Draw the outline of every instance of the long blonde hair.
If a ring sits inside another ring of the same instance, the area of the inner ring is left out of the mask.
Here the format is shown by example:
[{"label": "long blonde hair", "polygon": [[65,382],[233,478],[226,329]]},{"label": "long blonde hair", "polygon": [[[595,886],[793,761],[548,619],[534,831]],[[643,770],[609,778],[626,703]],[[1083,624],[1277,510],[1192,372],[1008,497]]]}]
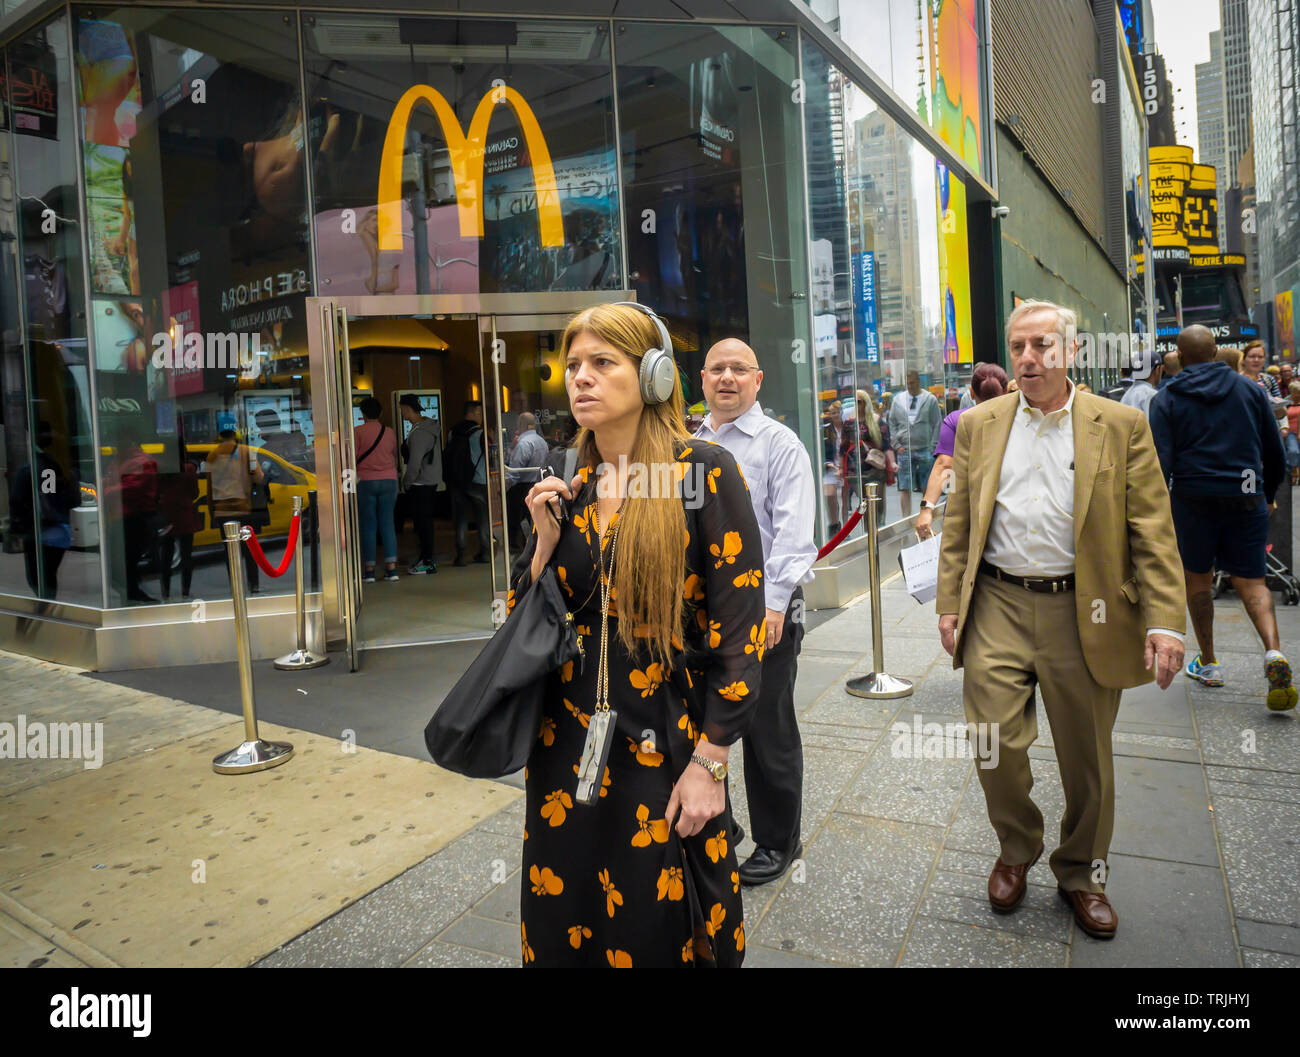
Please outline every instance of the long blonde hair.
[{"label": "long blonde hair", "polygon": [[[664,675],[670,671],[674,637],[680,641],[683,619],[687,529],[683,504],[675,489],[678,479],[675,470],[669,470],[674,489],[669,495],[627,496],[619,520],[614,588],[618,612],[618,637],[631,656],[644,652],[646,663],[660,662]],[[571,344],[580,333],[589,332],[628,357],[637,371],[646,350],[660,345],[659,331],[645,314],[635,309],[613,305],[596,305],[581,312],[568,323],[562,339],[562,362],[566,360]],[[684,424],[684,401],[679,374],[674,370],[673,392],[667,402],[644,406],[628,464],[647,466],[652,480],[663,478],[656,467],[673,466],[682,448],[692,442]],[[601,461],[594,432],[583,426],[572,444],[579,452],[579,464],[595,469]]]}]

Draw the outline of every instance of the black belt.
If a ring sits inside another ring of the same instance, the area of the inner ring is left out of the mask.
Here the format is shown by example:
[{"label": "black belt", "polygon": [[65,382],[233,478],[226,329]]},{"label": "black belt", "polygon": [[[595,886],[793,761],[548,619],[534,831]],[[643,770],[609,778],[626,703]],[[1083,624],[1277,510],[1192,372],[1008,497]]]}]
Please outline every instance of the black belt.
[{"label": "black belt", "polygon": [[1074,590],[1075,585],[1075,574],[1056,577],[1022,577],[1007,573],[982,559],[978,570],[999,580],[1039,593],[1057,593]]}]

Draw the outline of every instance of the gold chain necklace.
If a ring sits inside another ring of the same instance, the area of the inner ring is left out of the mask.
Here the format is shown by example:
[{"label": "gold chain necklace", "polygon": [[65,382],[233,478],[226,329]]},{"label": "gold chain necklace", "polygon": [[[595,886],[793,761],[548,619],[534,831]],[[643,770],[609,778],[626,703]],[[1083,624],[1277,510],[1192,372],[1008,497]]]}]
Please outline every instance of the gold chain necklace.
[{"label": "gold chain necklace", "polygon": [[614,523],[611,530],[609,574],[605,574],[603,549],[597,508],[593,515],[597,537],[601,600],[601,632],[598,661],[596,703],[587,725],[587,734],[577,771],[578,777],[575,799],[578,804],[589,805],[598,800],[618,714],[609,707],[608,653],[609,645],[608,619],[615,571],[618,524]]},{"label": "gold chain necklace", "polygon": [[[608,687],[608,616],[613,587],[615,569],[617,540],[619,526],[616,521],[612,526],[609,544],[610,558],[608,577],[605,572],[603,552],[599,560],[601,600],[601,632],[598,661],[597,690],[597,700],[595,708],[597,712],[609,712]],[[598,507],[593,516],[597,533],[598,546],[603,539],[599,523]]]}]

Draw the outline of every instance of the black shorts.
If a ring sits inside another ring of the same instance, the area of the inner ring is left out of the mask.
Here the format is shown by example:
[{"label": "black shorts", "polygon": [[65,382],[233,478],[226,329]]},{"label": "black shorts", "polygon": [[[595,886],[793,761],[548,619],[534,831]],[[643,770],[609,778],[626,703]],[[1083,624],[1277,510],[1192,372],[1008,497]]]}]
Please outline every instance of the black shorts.
[{"label": "black shorts", "polygon": [[1229,575],[1247,578],[1264,578],[1266,569],[1266,549],[1269,527],[1269,507],[1263,496],[1224,497],[1204,496],[1181,496],[1176,490],[1171,493],[1171,506],[1178,546],[1185,569],[1194,573],[1207,573],[1216,568]]}]

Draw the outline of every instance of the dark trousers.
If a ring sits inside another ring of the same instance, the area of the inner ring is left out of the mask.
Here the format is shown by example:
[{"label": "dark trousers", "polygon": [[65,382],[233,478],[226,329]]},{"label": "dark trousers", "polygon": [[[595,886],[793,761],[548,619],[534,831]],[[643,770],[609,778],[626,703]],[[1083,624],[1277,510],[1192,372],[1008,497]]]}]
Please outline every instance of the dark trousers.
[{"label": "dark trousers", "polygon": [[[161,594],[164,599],[169,598],[172,578],[172,561],[177,548],[179,546],[182,595],[188,597],[190,593],[193,569],[193,533],[178,535],[169,534],[161,539],[159,545]],[[246,558],[251,563],[251,555]]]},{"label": "dark trousers", "polygon": [[420,552],[418,561],[435,563],[434,542],[434,516],[437,487],[430,485],[413,485],[407,493],[410,498],[410,512],[419,541]]},{"label": "dark trousers", "polygon": [[473,484],[466,487],[452,489],[457,559],[466,556],[468,529],[471,513],[477,525],[479,548],[478,554],[485,560],[490,557],[490,517],[486,484]]},{"label": "dark trousers", "polygon": [[[803,756],[794,703],[794,693],[798,656],[804,632],[802,589],[796,589],[786,613],[781,640],[774,648],[764,653],[759,699],[749,727],[742,740],[745,785],[751,826],[750,835],[757,846],[791,854],[801,835]],[[797,604],[799,621],[792,620]]]},{"label": "dark trousers", "polygon": [[[29,537],[25,537],[23,542],[27,580],[33,593],[45,599],[55,599],[58,591],[57,572],[66,552],[64,548],[44,545]],[[41,567],[44,581],[43,591],[38,585],[38,561]]]},{"label": "dark trousers", "polygon": [[528,529],[523,526],[529,518],[525,499],[533,484],[529,482],[521,482],[511,486],[507,491],[506,501],[509,536],[513,547],[522,548]]}]

